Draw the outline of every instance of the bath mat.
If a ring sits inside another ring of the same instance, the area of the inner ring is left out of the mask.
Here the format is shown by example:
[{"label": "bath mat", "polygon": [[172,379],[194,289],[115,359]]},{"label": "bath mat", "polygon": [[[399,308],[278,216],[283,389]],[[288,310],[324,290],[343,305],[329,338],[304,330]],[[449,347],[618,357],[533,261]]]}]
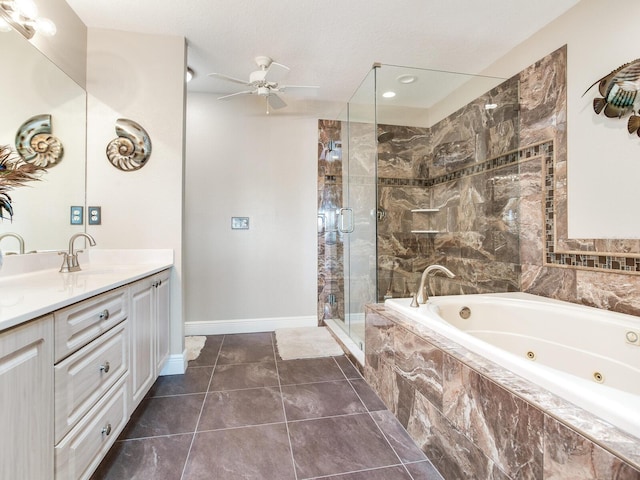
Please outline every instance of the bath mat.
[{"label": "bath mat", "polygon": [[187,357],[187,361],[189,361],[197,359],[206,341],[206,336],[185,336],[185,348]]},{"label": "bath mat", "polygon": [[275,332],[278,352],[283,360],[335,356],[339,356],[344,354],[342,349],[333,337],[326,327],[302,327],[298,328],[290,328],[276,329]]}]

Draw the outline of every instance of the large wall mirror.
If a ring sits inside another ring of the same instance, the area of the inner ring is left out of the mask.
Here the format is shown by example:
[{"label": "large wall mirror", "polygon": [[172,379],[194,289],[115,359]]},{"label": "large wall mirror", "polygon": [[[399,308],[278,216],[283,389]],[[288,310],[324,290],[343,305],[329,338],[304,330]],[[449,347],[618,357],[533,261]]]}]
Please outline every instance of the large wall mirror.
[{"label": "large wall mirror", "polygon": [[[61,160],[41,175],[41,180],[16,188],[10,192],[14,211],[13,219],[0,220],[0,235],[10,232],[19,234],[24,240],[26,252],[53,250],[66,250],[70,236],[75,233],[84,231],[84,225],[70,225],[70,206],[85,206],[86,107],[86,92],[28,41],[14,31],[0,33],[0,61],[4,68],[0,79],[0,145],[11,145],[14,150],[16,133],[23,123],[34,116],[46,114],[51,116],[52,134],[62,142],[64,150]],[[0,248],[5,254],[18,252],[19,245],[16,239],[8,237],[0,240]]]}]

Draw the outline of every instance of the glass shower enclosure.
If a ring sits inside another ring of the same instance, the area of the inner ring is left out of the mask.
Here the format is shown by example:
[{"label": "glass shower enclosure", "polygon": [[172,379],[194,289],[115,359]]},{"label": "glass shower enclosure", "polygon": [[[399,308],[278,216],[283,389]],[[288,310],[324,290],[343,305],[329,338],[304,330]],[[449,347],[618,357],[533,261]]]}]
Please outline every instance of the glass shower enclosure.
[{"label": "glass shower enclosure", "polygon": [[[517,108],[517,88],[497,88],[505,79],[388,65],[376,64],[363,80],[338,120],[324,124],[322,147],[319,216],[319,254],[322,285],[319,297],[319,315],[350,349],[358,361],[364,361],[364,310],[366,304],[380,302],[389,297],[407,297],[416,290],[422,272],[429,263],[444,261],[438,238],[451,238],[459,227],[453,217],[460,207],[441,204],[448,195],[434,183],[449,173],[483,162],[488,158],[517,148]],[[489,117],[498,127],[483,130]],[[504,141],[495,139],[504,135]]]}]

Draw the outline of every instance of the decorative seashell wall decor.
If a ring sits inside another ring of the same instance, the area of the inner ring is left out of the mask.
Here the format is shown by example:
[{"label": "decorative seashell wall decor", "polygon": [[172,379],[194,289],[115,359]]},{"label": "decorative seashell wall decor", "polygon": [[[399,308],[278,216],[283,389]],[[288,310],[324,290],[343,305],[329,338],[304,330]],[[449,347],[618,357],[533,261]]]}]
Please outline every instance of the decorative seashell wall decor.
[{"label": "decorative seashell wall decor", "polygon": [[59,139],[51,134],[52,130],[51,114],[42,114],[31,117],[21,125],[16,134],[15,143],[17,151],[24,161],[42,168],[48,168],[55,165],[61,161],[64,152],[62,143]]},{"label": "decorative seashell wall decor", "polygon": [[108,158],[113,166],[123,171],[133,171],[142,168],[147,162],[151,153],[151,142],[149,136],[142,126],[132,120],[122,118],[117,120],[115,129],[118,137],[114,139],[107,145],[106,152]]}]

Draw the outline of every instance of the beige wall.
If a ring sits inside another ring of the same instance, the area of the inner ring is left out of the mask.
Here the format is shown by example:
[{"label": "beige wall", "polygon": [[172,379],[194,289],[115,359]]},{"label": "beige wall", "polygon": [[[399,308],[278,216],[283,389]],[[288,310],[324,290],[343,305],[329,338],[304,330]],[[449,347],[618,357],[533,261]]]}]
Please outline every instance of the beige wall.
[{"label": "beige wall", "polygon": [[[99,248],[136,249],[170,248],[174,250],[175,266],[172,282],[172,309],[171,354],[182,353],[183,334],[182,295],[182,226],[184,106],[184,76],[186,60],[185,39],[180,37],[138,34],[111,30],[89,29],[88,41],[87,84],[88,98],[87,169],[87,205],[102,207],[102,226],[87,226],[87,231],[95,237]],[[105,154],[106,145],[117,136],[114,129],[117,118],[128,118],[140,124],[149,133],[152,144],[152,153],[148,162],[142,169],[132,172],[122,172],[111,165]]]},{"label": "beige wall", "polygon": [[[229,101],[218,101],[215,95],[190,93],[188,97],[185,206],[185,294],[188,322],[250,322],[253,328],[274,320],[294,326],[303,322],[315,322],[317,290],[316,227],[317,117],[297,111],[294,105],[286,112],[266,116],[259,98],[253,97],[236,98]],[[250,230],[231,230],[231,216],[250,216]]]},{"label": "beige wall", "polygon": [[635,181],[640,175],[640,139],[635,135],[629,135],[626,129],[627,119],[608,119],[593,112],[592,99],[599,95],[596,86],[582,97],[586,89],[594,82],[620,66],[639,57],[637,44],[632,40],[638,32],[633,19],[640,18],[640,3],[634,0],[616,0],[615,9],[621,21],[608,21],[605,4],[600,0],[583,0],[573,8],[513,50],[484,73],[501,76],[510,76],[563,45],[567,44],[568,52],[567,78],[568,172],[568,216],[569,236],[573,238],[640,238],[640,222],[630,220],[628,209],[640,204],[640,192]]}]

